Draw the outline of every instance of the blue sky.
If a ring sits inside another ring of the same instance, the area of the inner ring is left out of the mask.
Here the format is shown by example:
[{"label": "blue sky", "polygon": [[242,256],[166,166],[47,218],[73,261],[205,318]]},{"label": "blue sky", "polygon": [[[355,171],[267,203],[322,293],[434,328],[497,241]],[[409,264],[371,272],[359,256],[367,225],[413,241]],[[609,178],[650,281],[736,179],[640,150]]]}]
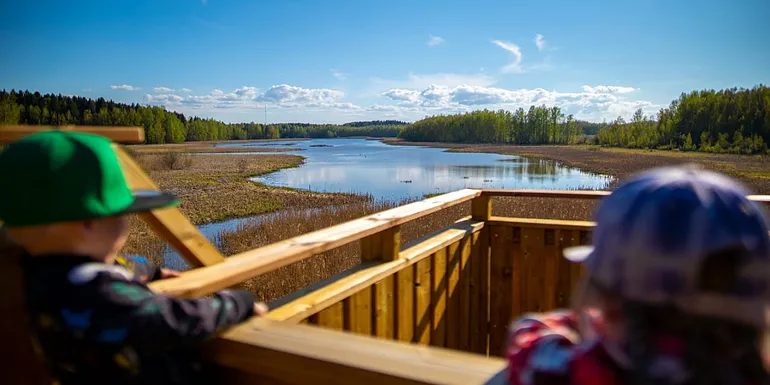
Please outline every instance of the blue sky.
[{"label": "blue sky", "polygon": [[534,104],[556,105],[579,118],[597,121],[630,115],[639,106],[650,114],[667,105],[682,92],[704,88],[749,87],[770,82],[770,0],[635,0],[377,0],[164,0],[40,1],[4,1],[0,6],[0,69],[0,87],[113,99],[122,102],[163,105],[168,109],[232,122],[247,121],[263,122],[266,104],[269,121],[338,122],[389,118],[413,120],[426,116],[485,108],[513,109]]}]

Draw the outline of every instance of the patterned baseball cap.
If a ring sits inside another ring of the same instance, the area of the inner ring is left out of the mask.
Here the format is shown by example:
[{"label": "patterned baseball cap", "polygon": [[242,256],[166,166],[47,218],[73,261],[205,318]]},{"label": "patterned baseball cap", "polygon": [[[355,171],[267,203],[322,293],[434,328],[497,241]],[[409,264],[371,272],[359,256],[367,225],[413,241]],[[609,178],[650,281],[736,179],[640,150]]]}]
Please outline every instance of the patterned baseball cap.
[{"label": "patterned baseball cap", "polygon": [[[584,262],[588,280],[624,298],[654,305],[672,305],[687,313],[721,318],[762,327],[767,326],[766,309],[770,303],[770,242],[768,221],[764,208],[746,198],[748,189],[720,173],[686,166],[655,169],[640,174],[620,186],[602,201],[596,211],[592,245],[564,249],[564,257],[575,262]],[[733,285],[726,294],[703,289],[699,282],[705,261],[709,256],[737,249],[745,262],[736,267]]]}]

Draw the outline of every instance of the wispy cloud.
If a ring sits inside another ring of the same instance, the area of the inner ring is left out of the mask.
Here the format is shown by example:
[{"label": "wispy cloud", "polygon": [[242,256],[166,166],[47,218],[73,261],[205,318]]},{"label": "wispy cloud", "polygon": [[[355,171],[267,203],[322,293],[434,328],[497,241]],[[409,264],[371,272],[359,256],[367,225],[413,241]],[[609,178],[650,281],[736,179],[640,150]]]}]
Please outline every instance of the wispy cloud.
[{"label": "wispy cloud", "polygon": [[134,91],[141,90],[141,88],[132,86],[131,85],[127,85],[123,84],[125,85],[111,85],[110,88],[114,90],[119,90]]},{"label": "wispy cloud", "polygon": [[498,40],[494,40],[491,42],[509,52],[513,55],[513,61],[507,65],[502,68],[502,72],[507,73],[520,73],[524,72],[521,66],[522,59],[522,55],[520,47],[515,44],[508,42]]},{"label": "wispy cloud", "polygon": [[343,80],[347,79],[347,75],[341,72],[334,69],[333,69],[331,70],[330,70],[333,76],[339,80]]},{"label": "wispy cloud", "polygon": [[433,46],[439,45],[445,42],[445,41],[446,40],[441,37],[430,35],[428,40],[426,43],[427,45],[432,47]]},{"label": "wispy cloud", "polygon": [[509,89],[490,87],[463,85],[452,87],[441,85],[432,85],[422,90],[390,89],[380,94],[383,97],[397,104],[395,106],[377,105],[376,110],[381,111],[388,109],[410,112],[416,115],[422,115],[439,112],[444,113],[455,111],[468,111],[480,108],[526,108],[532,105],[558,106],[567,114],[574,114],[578,118],[597,121],[618,116],[630,116],[636,108],[641,108],[648,114],[656,111],[660,106],[649,101],[628,99],[621,95],[635,88],[619,86],[583,86],[584,92],[562,92],[540,88],[530,89]]},{"label": "wispy cloud", "polygon": [[167,87],[162,86],[160,87],[156,87],[152,90],[156,93],[161,93],[165,94],[175,92],[191,92],[192,90],[188,88],[185,88],[175,89]]},{"label": "wispy cloud", "polygon": [[613,93],[622,94],[629,93],[639,90],[633,87],[617,86],[611,86],[599,85],[592,87],[593,86],[584,85],[582,87],[585,92],[590,93]]},{"label": "wispy cloud", "polygon": [[546,45],[546,41],[544,40],[544,36],[541,34],[536,34],[534,41],[539,51],[543,51],[545,49]]}]

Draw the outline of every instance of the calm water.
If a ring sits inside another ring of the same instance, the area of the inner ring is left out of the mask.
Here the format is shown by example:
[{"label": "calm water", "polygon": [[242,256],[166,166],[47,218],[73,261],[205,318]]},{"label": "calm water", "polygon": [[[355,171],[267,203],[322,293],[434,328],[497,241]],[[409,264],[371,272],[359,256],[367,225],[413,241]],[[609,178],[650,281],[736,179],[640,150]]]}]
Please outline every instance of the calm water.
[{"label": "calm water", "polygon": [[[576,169],[563,166],[551,161],[493,154],[471,153],[452,153],[436,148],[386,145],[378,141],[361,139],[314,139],[314,140],[291,142],[284,141],[249,143],[224,143],[216,146],[255,146],[290,147],[286,154],[296,154],[305,157],[305,164],[298,168],[286,169],[253,179],[267,185],[297,188],[320,192],[346,192],[370,194],[376,199],[422,198],[426,194],[448,192],[465,188],[577,189],[605,188],[612,179],[606,176],[587,173]],[[243,219],[238,219],[198,226],[199,230],[216,245],[221,232],[236,231],[239,225],[247,221],[260,222],[272,214]],[[164,253],[164,266],[180,270],[187,270],[187,263],[174,251],[168,247]],[[233,156],[244,155],[236,153],[227,153]]]},{"label": "calm water", "polygon": [[[296,142],[287,153],[300,155],[306,158],[306,164],[298,168],[286,169],[253,179],[268,185],[327,192],[370,193],[377,199],[420,198],[426,194],[452,191],[465,188],[581,189],[605,188],[611,179],[605,176],[591,174],[559,165],[551,161],[483,153],[453,153],[437,148],[386,145],[378,141],[361,139],[317,139]],[[254,143],[226,143],[219,146],[254,146]],[[258,143],[282,148],[282,142]]]}]

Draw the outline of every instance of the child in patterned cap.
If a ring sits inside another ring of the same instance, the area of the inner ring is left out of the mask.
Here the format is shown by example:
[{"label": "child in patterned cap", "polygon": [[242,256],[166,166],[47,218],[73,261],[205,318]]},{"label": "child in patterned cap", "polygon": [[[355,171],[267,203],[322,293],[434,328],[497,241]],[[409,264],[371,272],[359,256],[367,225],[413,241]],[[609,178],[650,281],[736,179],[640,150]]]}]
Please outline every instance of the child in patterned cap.
[{"label": "child in patterned cap", "polygon": [[127,215],[173,206],[179,203],[174,196],[159,191],[130,191],[108,139],[96,135],[56,131],[49,131],[28,136],[8,146],[0,155],[0,218],[9,237],[24,250],[22,268],[27,312],[35,343],[57,384],[185,384],[210,383],[195,354],[196,348],[227,328],[266,311],[264,305],[255,303],[251,293],[240,290],[224,290],[204,299],[179,299],[151,292],[146,282],[175,275],[137,257],[116,257],[127,239]]},{"label": "child in patterned cap", "polygon": [[761,353],[767,322],[765,313],[770,300],[770,245],[767,218],[760,207],[746,198],[747,190],[722,174],[689,167],[656,169],[643,173],[623,184],[602,201],[596,212],[592,245],[565,249],[565,257],[572,261],[584,263],[586,274],[576,292],[572,310],[536,315],[525,315],[511,324],[507,355],[509,362],[509,383],[519,385],[555,385],[690,384],[739,385],[770,384],[770,379]]}]

